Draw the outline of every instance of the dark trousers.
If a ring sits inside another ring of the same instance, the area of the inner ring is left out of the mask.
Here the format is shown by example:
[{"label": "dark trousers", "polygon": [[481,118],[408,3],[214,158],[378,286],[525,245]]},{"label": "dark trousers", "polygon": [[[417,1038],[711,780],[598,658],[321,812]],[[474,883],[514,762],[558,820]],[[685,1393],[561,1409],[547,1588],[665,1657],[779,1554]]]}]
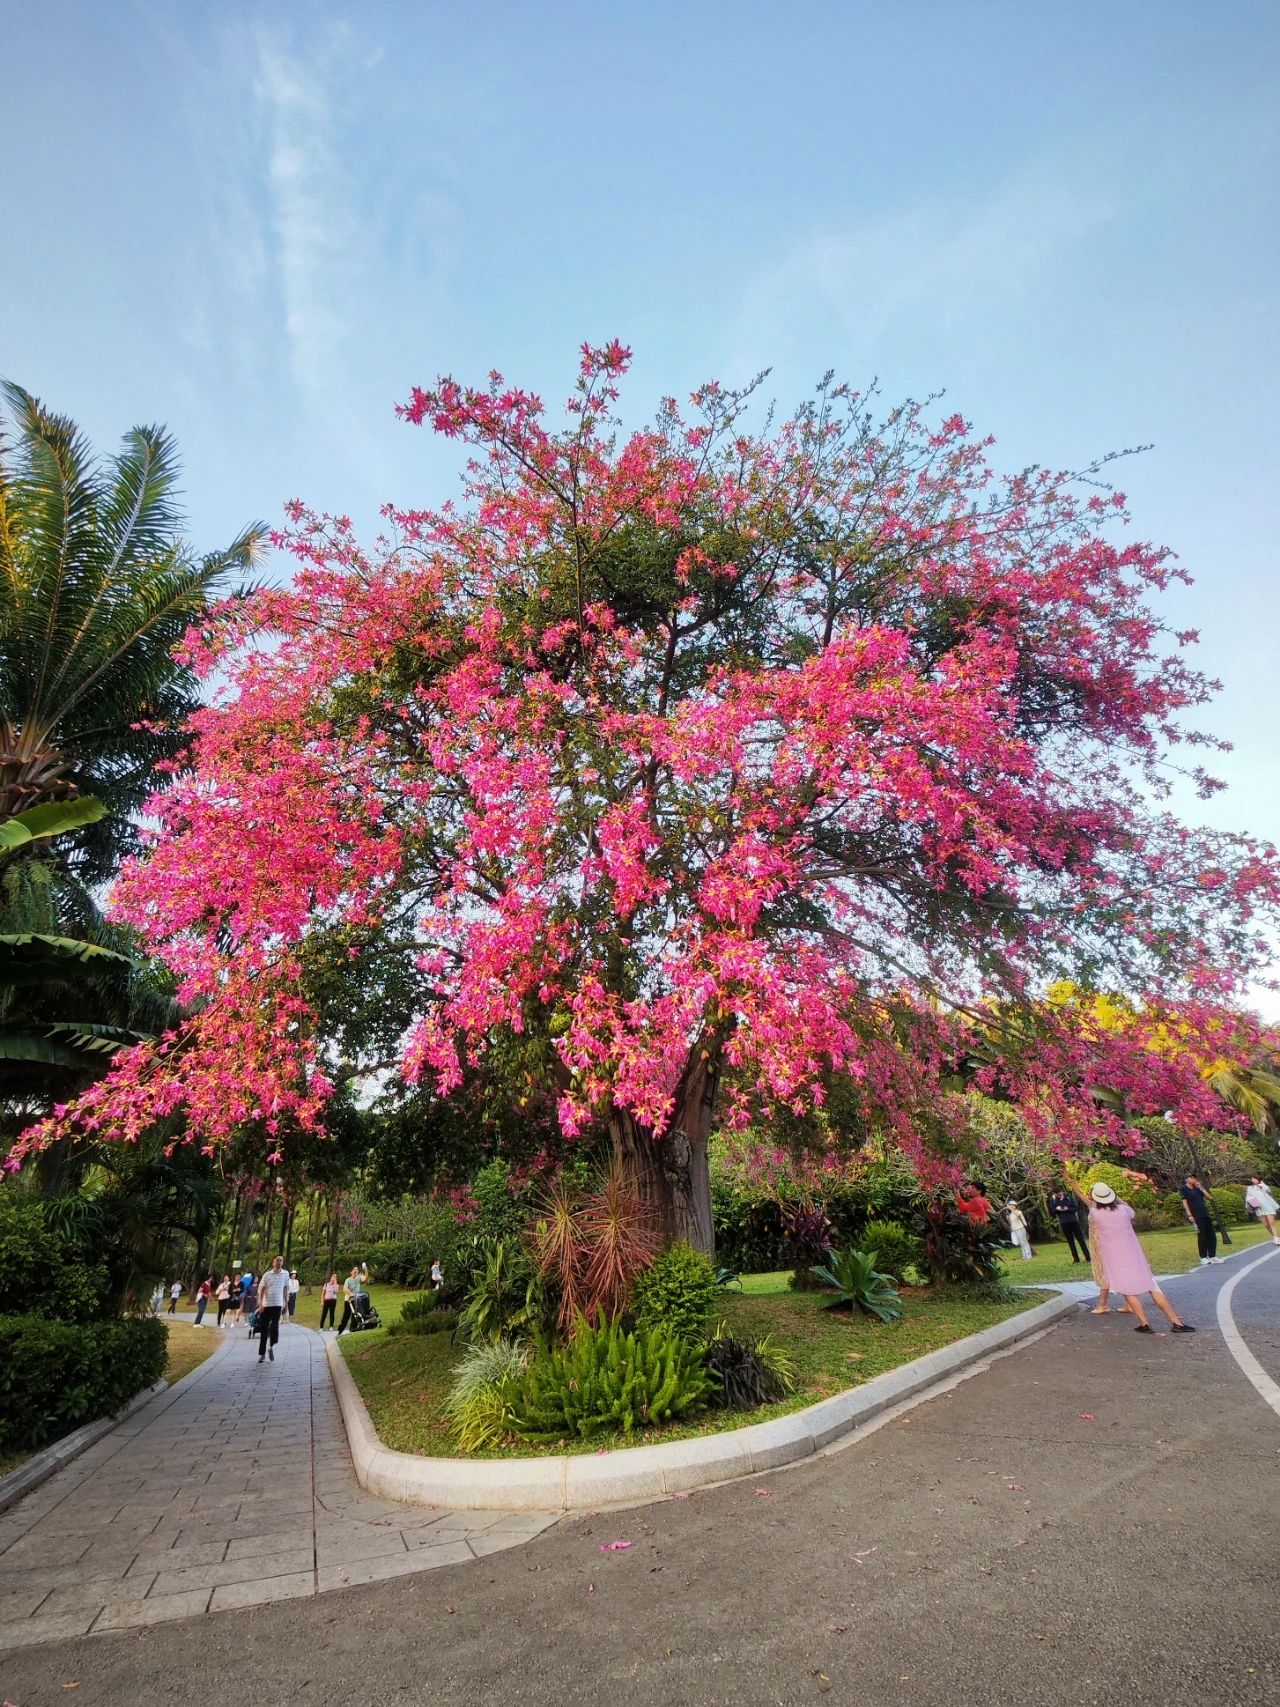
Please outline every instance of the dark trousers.
[{"label": "dark trousers", "polygon": [[217,1310],[217,1325],[221,1327],[224,1316],[231,1305],[229,1299],[219,1299]]},{"label": "dark trousers", "polygon": [[1195,1222],[1198,1244],[1198,1253],[1201,1259],[1215,1257],[1217,1250],[1217,1241],[1215,1231],[1210,1221],[1196,1218]]},{"label": "dark trousers", "polygon": [[322,1331],[327,1323],[330,1327],[334,1326],[336,1311],[336,1299],[323,1300],[320,1327]]},{"label": "dark trousers", "polygon": [[177,1298],[170,1297],[167,1314],[176,1314]]},{"label": "dark trousers", "polygon": [[297,1294],[292,1292],[288,1295],[287,1312],[291,1319],[295,1313]]},{"label": "dark trousers", "polygon": [[350,1298],[345,1296],[344,1301],[344,1312],[337,1331],[339,1335],[346,1330],[354,1314]]},{"label": "dark trousers", "polygon": [[1059,1226],[1070,1250],[1073,1261],[1089,1261],[1089,1255],[1087,1239],[1077,1217],[1059,1217]]},{"label": "dark trousers", "polygon": [[260,1361],[266,1354],[268,1343],[273,1347],[278,1343],[281,1306],[259,1306],[257,1318],[260,1347],[259,1355]]}]

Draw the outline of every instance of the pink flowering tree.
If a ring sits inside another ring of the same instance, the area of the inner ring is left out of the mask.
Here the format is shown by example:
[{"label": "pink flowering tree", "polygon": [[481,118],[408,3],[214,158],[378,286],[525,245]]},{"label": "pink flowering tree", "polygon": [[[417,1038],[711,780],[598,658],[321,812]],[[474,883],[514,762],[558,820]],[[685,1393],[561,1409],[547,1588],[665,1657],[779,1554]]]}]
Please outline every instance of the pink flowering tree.
[{"label": "pink flowering tree", "polygon": [[[110,1077],[23,1145],[71,1122],[129,1139],[174,1111],[211,1148],[260,1121],[271,1143],[321,1126],[335,1073],[370,1073],[447,1098],[512,1046],[567,1137],[605,1132],[654,1200],[667,1233],[711,1247],[708,1130],[814,1113],[837,1080],[927,1179],[940,1165],[928,1137],[960,1117],[966,1084],[1015,1101],[1059,1142],[1166,1108],[1195,1121],[1221,1110],[1198,1071],[1209,1038],[1250,1029],[1232,1007],[1258,962],[1280,887],[1270,849],[1180,825],[1159,804],[1175,760],[1210,788],[1184,720],[1210,692],[1150,607],[1177,569],[1166,552],[1127,537],[1124,501],[1098,480],[1028,471],[1002,479],[960,415],[934,423],[913,403],[875,423],[865,400],[829,382],[786,422],[752,424],[750,398],[711,385],[628,434],[613,417],[625,348],[586,349],[564,423],[496,375],[479,391],[446,380],[411,395],[402,416],[473,447],[462,500],[433,510],[387,509],[387,536],[366,552],[345,519],[288,508],[296,576],[189,636],[186,656],[219,688],[191,725],[189,763],[155,805],[160,833],[118,884],[115,907],[180,976],[188,1023],[118,1060]],[[1125,993],[1131,1023],[1108,1030],[1042,993],[1058,978]]]}]

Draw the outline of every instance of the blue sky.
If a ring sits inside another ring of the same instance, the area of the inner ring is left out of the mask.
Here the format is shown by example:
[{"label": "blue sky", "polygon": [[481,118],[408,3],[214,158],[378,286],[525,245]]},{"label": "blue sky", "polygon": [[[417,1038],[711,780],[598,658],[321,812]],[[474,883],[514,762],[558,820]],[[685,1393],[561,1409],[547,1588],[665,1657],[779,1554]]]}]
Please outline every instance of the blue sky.
[{"label": "blue sky", "polygon": [[449,491],[457,452],[395,421],[393,403],[442,370],[475,379],[494,366],[553,400],[566,393],[579,342],[619,336],[637,351],[627,407],[642,415],[659,395],[772,367],[771,391],[789,405],[829,366],[858,384],[878,374],[888,399],[936,390],[997,438],[1000,461],[1077,465],[1110,448],[1155,443],[1124,475],[1141,532],[1175,547],[1198,584],[1168,603],[1174,625],[1202,630],[1201,664],[1226,684],[1212,725],[1236,744],[1218,767],[1233,787],[1193,815],[1280,838],[1275,588],[1280,486],[1276,473],[1280,227],[1280,9],[1272,3],[857,3],[579,3],[193,4],[66,0],[58,6],[6,7],[4,81],[7,266],[0,272],[0,368],[79,420],[106,447],[134,420],[165,420],[180,438],[195,541],[209,547],[296,495],[371,525],[380,501],[431,502]]}]

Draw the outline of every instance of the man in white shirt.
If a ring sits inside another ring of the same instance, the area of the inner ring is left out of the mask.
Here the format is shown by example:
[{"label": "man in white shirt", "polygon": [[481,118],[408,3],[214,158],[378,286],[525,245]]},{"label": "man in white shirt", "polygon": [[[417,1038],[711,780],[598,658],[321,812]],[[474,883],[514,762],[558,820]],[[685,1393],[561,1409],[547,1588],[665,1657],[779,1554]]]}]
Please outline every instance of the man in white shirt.
[{"label": "man in white shirt", "polygon": [[273,1259],[271,1268],[260,1278],[258,1302],[259,1363],[268,1355],[274,1362],[274,1348],[279,1338],[279,1324],[282,1311],[287,1305],[290,1276],[283,1266],[283,1258],[279,1255]]},{"label": "man in white shirt", "polygon": [[300,1282],[296,1271],[290,1271],[288,1283],[287,1308],[289,1318],[293,1318],[295,1314],[297,1297],[300,1289]]}]

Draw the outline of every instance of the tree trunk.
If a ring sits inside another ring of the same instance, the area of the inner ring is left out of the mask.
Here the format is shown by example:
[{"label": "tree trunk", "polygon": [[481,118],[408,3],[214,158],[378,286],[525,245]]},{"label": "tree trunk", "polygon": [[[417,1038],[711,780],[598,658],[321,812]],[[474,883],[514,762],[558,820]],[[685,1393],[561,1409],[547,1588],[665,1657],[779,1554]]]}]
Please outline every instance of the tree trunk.
[{"label": "tree trunk", "polygon": [[306,1262],[307,1291],[309,1296],[313,1286],[320,1229],[320,1215],[321,1193],[317,1190],[312,1193],[309,1209],[308,1240],[308,1251]]},{"label": "tree trunk", "polygon": [[664,1135],[658,1136],[618,1110],[609,1123],[616,1158],[628,1168],[653,1206],[666,1245],[682,1239],[710,1256],[715,1252],[707,1141],[712,1123],[715,1074],[709,1063],[699,1053],[698,1061],[687,1070],[679,1092],[672,1122]]}]

